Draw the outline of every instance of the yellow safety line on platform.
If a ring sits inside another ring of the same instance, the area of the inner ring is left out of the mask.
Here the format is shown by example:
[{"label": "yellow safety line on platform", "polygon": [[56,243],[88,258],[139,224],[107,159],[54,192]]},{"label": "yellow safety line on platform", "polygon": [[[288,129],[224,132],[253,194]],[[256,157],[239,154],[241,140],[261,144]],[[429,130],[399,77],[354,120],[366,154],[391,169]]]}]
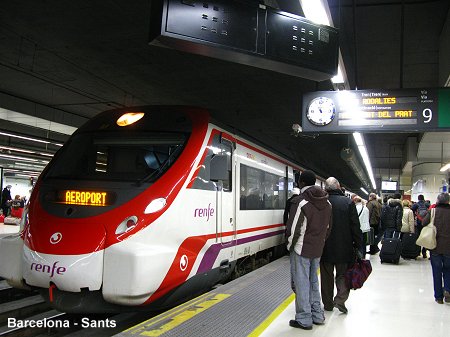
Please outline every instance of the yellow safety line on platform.
[{"label": "yellow safety line on platform", "polygon": [[185,304],[175,308],[175,310],[159,315],[136,326],[125,331],[131,334],[138,334],[142,336],[158,336],[176,327],[186,321],[192,318],[198,314],[206,310],[230,296],[230,294],[213,294],[213,296],[208,298],[208,296],[201,296]]},{"label": "yellow safety line on platform", "polygon": [[183,303],[170,310],[163,313],[157,316],[153,317],[134,326],[124,331],[131,334],[139,334],[143,330],[145,330],[146,324],[150,326],[164,319],[168,319],[169,317],[174,315],[184,310],[188,307],[193,305],[201,301],[210,294],[205,293],[185,303]]},{"label": "yellow safety line on platform", "polygon": [[247,336],[249,337],[257,337],[261,335],[265,330],[292,302],[295,298],[295,293],[293,293],[281,303],[281,305],[276,308],[266,319]]}]

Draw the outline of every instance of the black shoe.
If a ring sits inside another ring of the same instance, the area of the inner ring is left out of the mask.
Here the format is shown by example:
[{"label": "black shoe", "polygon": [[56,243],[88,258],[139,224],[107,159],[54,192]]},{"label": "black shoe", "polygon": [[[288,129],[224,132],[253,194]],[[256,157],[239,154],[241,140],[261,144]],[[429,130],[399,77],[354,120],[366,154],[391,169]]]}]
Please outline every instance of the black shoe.
[{"label": "black shoe", "polygon": [[326,311],[333,311],[334,307],[332,305],[331,307],[325,306],[324,309]]},{"label": "black shoe", "polygon": [[317,321],[313,321],[313,324],[316,325],[323,325],[326,323],[323,321],[319,322]]},{"label": "black shoe", "polygon": [[306,326],[301,324],[295,320],[290,320],[289,323],[290,326],[295,328],[299,328],[305,330],[312,330],[312,325],[310,326]]},{"label": "black shoe", "polygon": [[448,291],[444,291],[444,299],[445,303],[450,303],[450,292]]},{"label": "black shoe", "polygon": [[348,310],[344,304],[335,303],[334,306],[335,307],[341,312],[345,314],[349,313],[348,312]]},{"label": "black shoe", "polygon": [[444,304],[443,299],[435,299],[435,301],[439,304]]}]

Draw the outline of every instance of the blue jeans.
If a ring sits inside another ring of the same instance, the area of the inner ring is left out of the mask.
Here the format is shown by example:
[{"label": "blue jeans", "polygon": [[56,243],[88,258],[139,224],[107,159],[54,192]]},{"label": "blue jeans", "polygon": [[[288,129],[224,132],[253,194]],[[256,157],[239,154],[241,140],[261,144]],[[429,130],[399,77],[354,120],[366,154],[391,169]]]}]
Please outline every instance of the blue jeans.
[{"label": "blue jeans", "polygon": [[294,252],[290,252],[291,275],[296,294],[295,303],[296,311],[295,320],[301,324],[307,326],[311,326],[313,322],[322,323],[325,319],[324,313],[321,304],[321,299],[318,276],[318,270],[320,263],[320,258],[306,258],[301,256]]},{"label": "blue jeans", "polygon": [[434,295],[435,299],[443,299],[444,296],[443,291],[445,290],[450,292],[450,255],[447,255],[431,253],[431,262],[433,278],[434,291]]}]

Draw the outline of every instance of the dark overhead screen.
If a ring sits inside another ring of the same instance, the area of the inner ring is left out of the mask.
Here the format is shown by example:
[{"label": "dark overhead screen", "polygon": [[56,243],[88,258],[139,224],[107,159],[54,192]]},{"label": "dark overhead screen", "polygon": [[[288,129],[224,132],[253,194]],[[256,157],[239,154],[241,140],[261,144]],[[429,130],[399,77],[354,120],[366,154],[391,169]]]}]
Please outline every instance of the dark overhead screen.
[{"label": "dark overhead screen", "polygon": [[444,131],[450,130],[450,88],[420,88],[416,89],[408,89],[392,90],[388,89],[370,90],[336,91],[325,91],[303,94],[302,119],[302,127],[304,132],[321,132],[346,133],[355,131],[374,132],[411,132]]},{"label": "dark overhead screen", "polygon": [[209,1],[181,0],[153,0],[151,3],[150,44],[166,46],[188,52],[248,65],[318,81],[329,79],[337,73],[338,55],[338,33],[335,28],[316,24],[302,17],[274,9],[260,4],[256,1],[221,0]]}]

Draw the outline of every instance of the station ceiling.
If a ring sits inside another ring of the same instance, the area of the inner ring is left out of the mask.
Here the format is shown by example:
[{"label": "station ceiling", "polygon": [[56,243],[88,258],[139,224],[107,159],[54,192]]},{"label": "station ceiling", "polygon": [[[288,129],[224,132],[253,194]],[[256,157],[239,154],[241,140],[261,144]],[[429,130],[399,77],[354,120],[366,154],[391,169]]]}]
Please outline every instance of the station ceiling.
[{"label": "station ceiling", "polygon": [[[26,148],[53,154],[67,138],[72,129],[58,129],[59,124],[77,128],[101,111],[119,107],[153,104],[180,104],[202,106],[210,109],[214,118],[237,129],[242,130],[306,168],[313,169],[321,177],[336,176],[349,190],[358,191],[362,183],[340,156],[341,149],[353,145],[351,134],[292,135],[292,124],[301,122],[302,94],[309,91],[334,89],[330,81],[317,82],[253,67],[149,45],[150,0],[92,0],[87,2],[59,0],[35,1],[17,0],[2,3],[0,13],[0,127],[0,166],[11,167],[18,164],[7,155],[14,155],[15,148]],[[429,88],[443,86],[449,75],[448,68],[444,71],[438,56],[450,43],[444,32],[450,24],[448,0],[329,0],[328,3],[335,27],[339,29],[341,51],[351,89],[370,89]],[[382,178],[397,180],[411,172],[411,163],[405,162],[405,143],[411,138],[419,143],[426,140],[440,146],[441,135],[427,138],[423,133],[364,133],[378,187]],[[285,11],[302,15],[298,0],[286,1],[264,1]],[[50,143],[39,143],[9,136],[8,132],[50,141]],[[441,161],[442,154],[437,152],[431,160]],[[43,127],[42,120],[52,121]],[[31,158],[42,159],[38,153]]]}]

